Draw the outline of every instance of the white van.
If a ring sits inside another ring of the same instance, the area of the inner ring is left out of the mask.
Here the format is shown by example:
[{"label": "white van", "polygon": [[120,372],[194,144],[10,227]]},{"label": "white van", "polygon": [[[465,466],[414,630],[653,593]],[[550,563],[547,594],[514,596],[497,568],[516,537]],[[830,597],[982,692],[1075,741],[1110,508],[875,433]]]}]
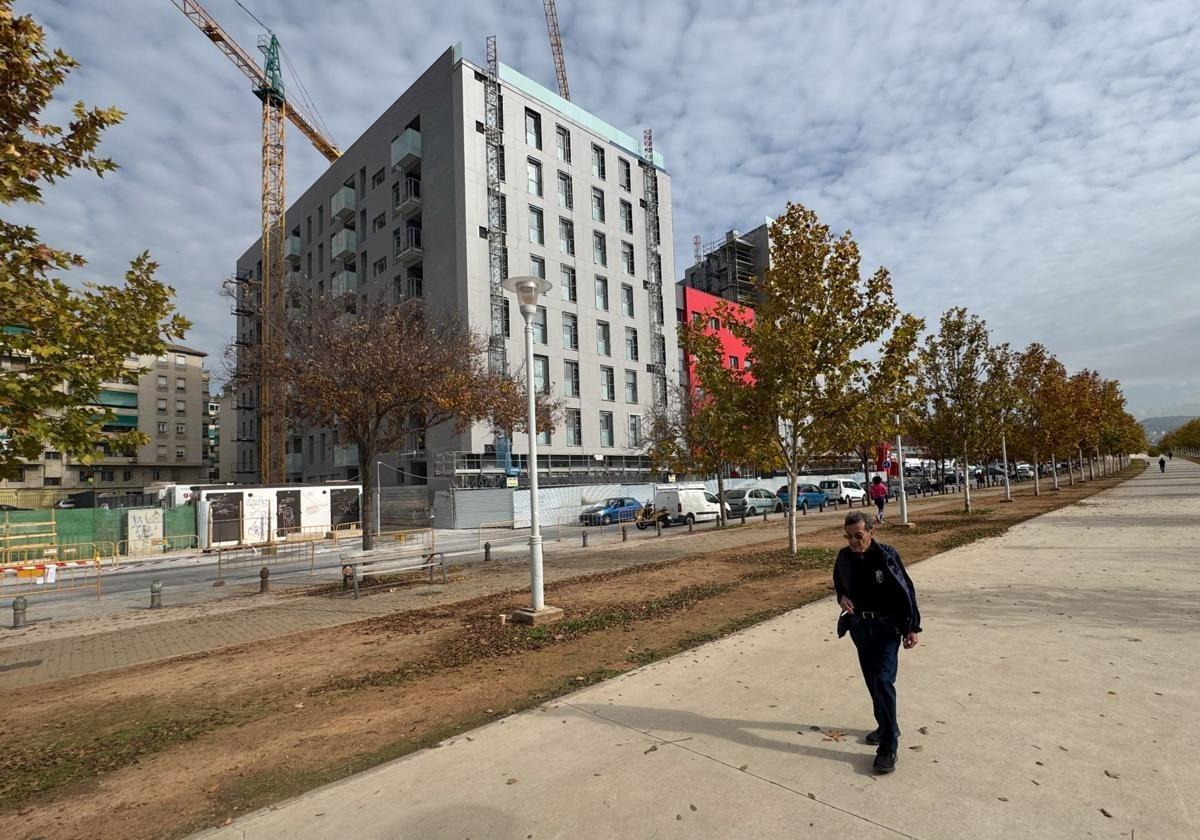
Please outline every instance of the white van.
[{"label": "white van", "polygon": [[[657,510],[666,510],[668,523],[688,523],[706,519],[718,519],[721,502],[701,484],[675,485],[660,485],[655,488],[654,505]],[[726,512],[728,516],[728,506]]]}]

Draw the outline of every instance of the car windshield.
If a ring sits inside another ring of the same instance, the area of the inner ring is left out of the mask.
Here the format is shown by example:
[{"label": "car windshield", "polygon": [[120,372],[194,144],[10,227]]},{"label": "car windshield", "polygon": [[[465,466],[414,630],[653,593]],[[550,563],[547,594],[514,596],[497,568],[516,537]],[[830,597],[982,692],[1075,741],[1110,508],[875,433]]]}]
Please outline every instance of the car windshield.
[{"label": "car windshield", "polygon": [[734,489],[732,490],[726,490],[724,494],[724,499],[730,499],[739,498],[744,495],[748,491],[742,490]]},{"label": "car windshield", "polygon": [[624,498],[612,498],[605,501],[603,505],[605,507],[619,507],[624,505]]},{"label": "car windshield", "polygon": [[824,481],[820,482],[820,488],[834,488],[838,487],[838,483],[835,481]]}]

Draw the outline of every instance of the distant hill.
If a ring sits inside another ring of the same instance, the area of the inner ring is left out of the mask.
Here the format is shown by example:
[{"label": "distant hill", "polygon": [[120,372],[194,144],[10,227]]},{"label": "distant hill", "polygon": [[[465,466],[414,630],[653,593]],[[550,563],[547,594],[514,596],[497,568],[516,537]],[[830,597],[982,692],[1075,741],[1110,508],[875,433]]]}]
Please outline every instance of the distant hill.
[{"label": "distant hill", "polygon": [[1176,429],[1195,417],[1186,415],[1146,418],[1140,422],[1146,431],[1148,438],[1153,442],[1159,439],[1164,435]]}]

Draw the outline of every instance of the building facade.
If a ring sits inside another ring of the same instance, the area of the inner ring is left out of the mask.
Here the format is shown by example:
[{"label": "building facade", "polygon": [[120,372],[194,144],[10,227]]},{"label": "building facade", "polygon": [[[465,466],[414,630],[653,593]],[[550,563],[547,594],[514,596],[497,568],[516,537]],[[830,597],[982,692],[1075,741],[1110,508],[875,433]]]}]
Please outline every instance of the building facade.
[{"label": "building facade", "polygon": [[684,272],[683,285],[731,301],[750,306],[757,305],[761,293],[758,285],[770,265],[770,241],[769,228],[771,221],[768,217],[763,224],[745,234],[735,230],[728,231],[722,239],[697,248],[697,261]]},{"label": "building facade", "polygon": [[104,383],[99,395],[99,406],[113,411],[114,418],[103,430],[113,433],[139,429],[150,441],[133,452],[119,452],[106,445],[98,446],[93,462],[84,464],[53,450],[46,450],[38,460],[27,464],[19,481],[0,481],[0,490],[141,489],[158,480],[182,483],[207,483],[208,387],[209,375],[203,366],[206,353],[171,343],[162,357],[129,357],[126,367],[143,369],[137,384]]},{"label": "building facade", "polygon": [[[699,323],[705,325],[707,331],[715,335],[722,350],[725,366],[732,369],[749,370],[747,345],[730,330],[728,320],[730,316],[750,325],[754,322],[754,311],[751,307],[728,301],[715,295],[679,283],[675,286],[676,318],[680,328],[687,323]],[[693,361],[681,342],[678,348],[679,385],[691,389],[695,382]]]},{"label": "building facade", "polygon": [[[651,312],[652,281],[673,276],[670,181],[657,154],[647,159],[639,142],[508,67],[499,64],[500,217],[506,274],[543,276],[553,283],[535,318],[534,385],[564,400],[564,421],[540,438],[539,467],[551,481],[620,476],[643,478],[651,466],[642,451],[642,426],[658,391],[677,377],[675,319]],[[446,52],[288,209],[285,248],[294,276],[318,294],[355,293],[362,307],[423,297],[430,307],[457,311],[483,336],[492,331],[489,234],[486,69],[465,61],[456,47]],[[501,484],[520,467],[528,441],[519,433],[509,444],[481,423],[460,434],[438,426],[413,439],[405,451],[388,455],[386,476],[403,483],[422,483],[436,476],[455,483]],[[288,480],[356,479],[358,454],[332,430],[293,427],[287,442]],[[237,393],[235,481],[255,482],[258,464],[254,387]],[[524,368],[523,322],[515,301],[505,298],[502,347],[509,370]],[[239,278],[261,275],[261,247],[255,242],[236,263]],[[238,344],[251,350],[259,329],[251,313],[238,309]],[[647,221],[661,241],[659,274],[648,277]],[[657,184],[657,216],[647,220],[644,177]]]}]

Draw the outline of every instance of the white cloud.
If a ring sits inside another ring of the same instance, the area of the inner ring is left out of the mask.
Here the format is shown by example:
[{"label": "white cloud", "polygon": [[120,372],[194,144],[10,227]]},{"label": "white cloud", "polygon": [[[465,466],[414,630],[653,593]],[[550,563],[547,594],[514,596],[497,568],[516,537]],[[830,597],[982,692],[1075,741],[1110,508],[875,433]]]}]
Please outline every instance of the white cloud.
[{"label": "white cloud", "polygon": [[[973,2],[694,2],[558,4],[574,101],[633,135],[651,125],[674,182],[677,273],[691,260],[691,234],[710,240],[731,227],[746,229],[790,200],[804,201],[836,228],[855,231],[867,266],[888,265],[903,305],[931,319],[951,304],[964,304],[986,318],[1000,340],[1045,343],[1071,367],[1089,366],[1122,380],[1135,412],[1200,404],[1200,283],[1200,177],[1195,140],[1200,111],[1199,31],[1184,0],[1137,3]],[[115,277],[139,250],[150,248],[196,326],[190,341],[217,355],[233,324],[216,290],[258,227],[258,105],[240,74],[167,2],[120,0],[99,4],[18,1],[48,27],[50,40],[82,61],[64,95],[122,107],[130,116],[104,143],[123,168],[102,182],[83,174],[49,191],[47,205],[18,215],[39,225],[50,241],[88,254],[92,276]],[[478,58],[486,34],[498,34],[502,60],[553,87],[553,73],[540,4],[514,0],[395,4],[386,0],[333,3],[254,0],[255,13],[273,25],[337,139],[346,146],[448,45],[460,40]],[[323,170],[323,159],[292,133],[288,160],[292,197]],[[258,29],[230,0],[207,0],[206,7],[248,48]]]}]

